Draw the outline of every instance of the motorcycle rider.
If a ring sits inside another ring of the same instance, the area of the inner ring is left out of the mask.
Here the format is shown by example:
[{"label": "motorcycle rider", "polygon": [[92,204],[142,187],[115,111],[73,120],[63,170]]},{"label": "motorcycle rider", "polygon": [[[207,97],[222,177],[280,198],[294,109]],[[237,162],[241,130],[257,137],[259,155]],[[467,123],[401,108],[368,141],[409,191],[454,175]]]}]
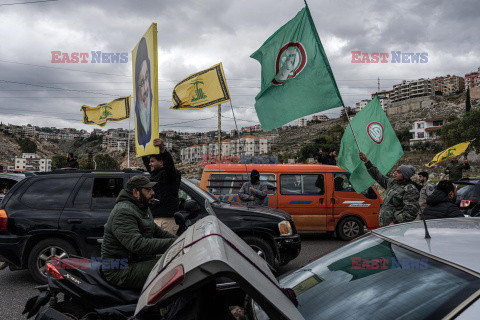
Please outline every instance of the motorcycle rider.
[{"label": "motorcycle rider", "polygon": [[157,182],[151,182],[146,176],[138,175],[131,178],[127,183],[127,189],[120,192],[116,200],[116,204],[111,212],[104,229],[104,235],[101,250],[102,259],[128,259],[128,268],[102,270],[106,280],[112,284],[123,288],[138,289],[142,288],[148,276],[158,259],[155,255],[164,253],[173,243],[177,237],[157,226],[148,207],[155,197],[152,188]]}]

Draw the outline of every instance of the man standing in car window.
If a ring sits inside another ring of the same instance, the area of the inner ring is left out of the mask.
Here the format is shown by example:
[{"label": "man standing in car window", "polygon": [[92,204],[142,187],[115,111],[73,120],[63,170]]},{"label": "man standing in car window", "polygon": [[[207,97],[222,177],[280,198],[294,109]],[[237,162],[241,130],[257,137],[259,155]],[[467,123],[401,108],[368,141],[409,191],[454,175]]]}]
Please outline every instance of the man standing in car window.
[{"label": "man standing in car window", "polygon": [[175,235],[179,227],[174,220],[174,213],[179,211],[179,200],[178,196],[181,179],[181,173],[175,167],[174,161],[171,154],[165,147],[161,138],[157,138],[153,140],[153,145],[160,148],[159,154],[142,157],[147,170],[150,174],[150,180],[156,183],[153,190],[158,201],[154,201],[150,206],[155,222],[163,229]]},{"label": "man standing in car window", "polygon": [[265,199],[267,195],[267,185],[260,183],[260,173],[256,170],[252,170],[251,175],[250,182],[245,182],[242,186],[239,192],[239,198],[244,202],[251,203],[255,205],[263,205]]}]

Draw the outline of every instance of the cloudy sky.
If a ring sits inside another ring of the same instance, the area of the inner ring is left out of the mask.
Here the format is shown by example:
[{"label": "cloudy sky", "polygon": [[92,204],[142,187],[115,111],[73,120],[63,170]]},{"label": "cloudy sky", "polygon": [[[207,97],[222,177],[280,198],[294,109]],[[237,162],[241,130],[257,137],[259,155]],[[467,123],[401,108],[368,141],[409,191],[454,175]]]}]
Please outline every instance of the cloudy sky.
[{"label": "cloudy sky", "polygon": [[[217,126],[216,107],[193,111],[170,110],[172,89],[177,82],[192,73],[222,62],[232,98],[232,102],[240,127],[259,123],[254,108],[254,98],[260,87],[260,64],[249,57],[268,37],[289,20],[304,6],[303,1],[243,0],[165,1],[77,1],[63,0],[11,5],[25,0],[0,0],[0,122],[22,125],[29,123],[40,126],[71,127],[91,131],[95,126],[82,125],[81,105],[95,106],[115,98],[132,94],[131,51],[152,22],[158,23],[159,95],[160,130],[195,131],[215,130]],[[390,90],[393,84],[406,80],[453,74],[462,76],[480,67],[480,45],[478,30],[480,23],[480,2],[476,0],[454,1],[449,0],[411,1],[343,1],[309,0],[309,7],[345,104],[350,106],[376,92],[379,77],[381,90]],[[128,53],[128,63],[102,64],[82,63],[51,63],[53,51],[72,53],[94,51]],[[388,63],[352,63],[352,51],[389,53]],[[428,63],[391,63],[391,51],[406,53],[428,53]],[[222,124],[226,131],[234,128],[231,106],[224,104]],[[129,127],[129,121],[110,123],[104,128]],[[338,109],[324,112],[331,117],[338,116]]]}]

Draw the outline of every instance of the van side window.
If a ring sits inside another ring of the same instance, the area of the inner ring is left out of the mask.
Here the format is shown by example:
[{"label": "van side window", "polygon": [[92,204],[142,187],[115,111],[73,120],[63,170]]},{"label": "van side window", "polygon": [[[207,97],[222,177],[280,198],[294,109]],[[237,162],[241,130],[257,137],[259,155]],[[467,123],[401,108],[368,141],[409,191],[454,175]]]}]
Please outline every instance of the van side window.
[{"label": "van side window", "polygon": [[322,175],[308,174],[304,175],[298,174],[282,174],[280,177],[280,193],[286,195],[324,195],[324,176]]},{"label": "van side window", "polygon": [[[334,174],[334,185],[335,191],[344,192],[355,192],[355,191],[350,183],[349,178],[350,178],[350,174]],[[377,199],[377,195],[371,186],[368,189],[363,191],[362,193],[366,198],[371,199]]]},{"label": "van side window", "polygon": [[[239,191],[244,182],[250,181],[250,175],[237,173],[230,173],[226,174],[222,173],[216,174],[211,174],[209,180],[208,189],[210,193],[217,195],[223,195],[238,194]],[[275,174],[261,173],[260,178],[260,182],[267,185],[268,195],[274,195],[276,192],[276,183]]]}]

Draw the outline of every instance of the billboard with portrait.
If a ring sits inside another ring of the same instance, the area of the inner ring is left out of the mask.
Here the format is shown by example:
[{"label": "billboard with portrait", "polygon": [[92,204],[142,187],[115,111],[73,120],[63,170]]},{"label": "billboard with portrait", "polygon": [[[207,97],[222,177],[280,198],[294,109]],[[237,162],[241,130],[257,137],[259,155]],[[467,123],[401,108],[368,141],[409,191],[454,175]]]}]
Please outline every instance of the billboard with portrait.
[{"label": "billboard with portrait", "polygon": [[147,155],[159,153],[158,147],[153,147],[153,139],[159,138],[158,107],[158,72],[157,49],[157,24],[153,23],[132,51],[132,62],[134,103],[135,125],[135,134],[136,156],[139,157]]}]

